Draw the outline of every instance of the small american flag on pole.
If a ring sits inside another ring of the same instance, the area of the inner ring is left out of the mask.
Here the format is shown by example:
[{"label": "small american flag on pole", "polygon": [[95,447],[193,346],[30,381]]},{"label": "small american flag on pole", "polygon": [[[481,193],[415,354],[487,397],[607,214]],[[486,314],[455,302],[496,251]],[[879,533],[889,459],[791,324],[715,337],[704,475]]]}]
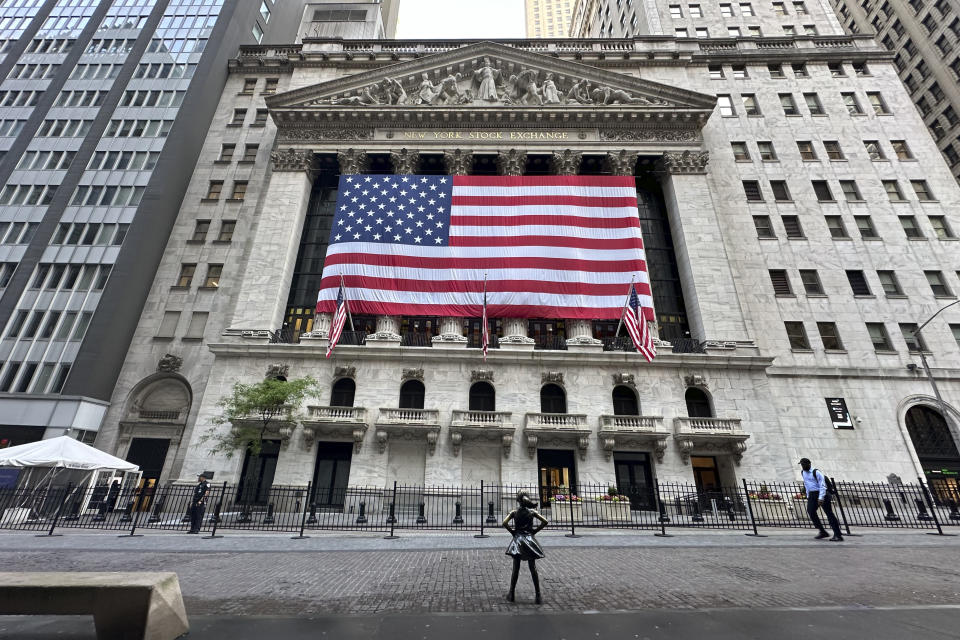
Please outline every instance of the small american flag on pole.
[{"label": "small american flag on pole", "polygon": [[490,339],[487,314],[486,275],[484,279],[483,306],[482,312],[481,347],[484,360],[486,360],[488,352]]},{"label": "small american flag on pole", "polygon": [[631,282],[627,301],[624,308],[624,323],[631,338],[639,353],[650,363],[656,356],[656,350],[646,318],[642,316],[640,302],[634,286]]},{"label": "small american flag on pole", "polygon": [[326,358],[330,357],[341,336],[345,323],[347,315],[347,306],[344,283],[341,275],[341,281],[336,303],[336,308],[331,328],[329,334],[329,341],[328,348],[326,352]]}]

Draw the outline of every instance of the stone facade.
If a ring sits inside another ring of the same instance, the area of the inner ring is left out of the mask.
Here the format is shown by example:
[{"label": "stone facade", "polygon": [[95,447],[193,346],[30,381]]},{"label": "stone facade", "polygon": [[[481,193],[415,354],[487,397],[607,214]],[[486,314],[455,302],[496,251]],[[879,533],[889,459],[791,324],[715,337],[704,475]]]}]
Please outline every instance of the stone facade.
[{"label": "stone facade", "polygon": [[[923,271],[940,271],[951,292],[959,289],[955,244],[933,234],[931,215],[956,225],[960,192],[885,54],[866,37],[805,37],[764,48],[756,40],[646,40],[570,41],[562,50],[555,44],[440,43],[350,42],[312,40],[298,46],[247,51],[236,60],[124,369],[98,444],[124,456],[120,431],[139,388],[166,353],[183,359],[177,376],[192,392],[183,437],[161,480],[187,478],[198,469],[217,471],[217,479],[237,480],[243,460],[208,455],[203,438],[233,383],[261,381],[268,366],[283,362],[290,377],[313,376],[325,392],[304,404],[309,417],[282,441],[274,483],[303,485],[313,477],[318,451],[327,442],[351,442],[350,485],[537,483],[537,450],[572,451],[579,482],[614,483],[617,454],[646,452],[652,475],[663,481],[694,482],[691,457],[714,458],[718,483],[732,487],[742,478],[794,480],[802,454],[839,477],[880,481],[892,472],[907,479],[923,473],[905,426],[906,412],[915,404],[937,407],[928,382],[916,369],[896,323],[921,322],[941,305]],[[399,318],[378,318],[376,338],[362,345],[339,344],[330,359],[324,358],[329,318],[322,317],[294,344],[277,343],[273,332],[283,320],[314,176],[345,167],[363,172],[374,155],[405,169],[433,158],[450,173],[468,172],[475,155],[496,158],[500,173],[519,173],[539,157],[558,174],[592,157],[607,172],[634,171],[656,181],[666,207],[694,354],[661,342],[659,357],[648,365],[637,354],[604,350],[587,327],[571,324],[567,350],[535,350],[522,321],[505,322],[505,340],[484,362],[448,321],[431,346],[401,346]],[[958,316],[950,310],[924,330],[931,365],[955,430],[960,396],[960,347],[949,326]],[[272,112],[263,129],[234,131],[228,123],[244,78],[268,72],[281,75],[278,94],[257,105]],[[487,60],[507,78],[531,69],[534,94],[506,81],[496,100],[477,101],[467,78]],[[156,340],[165,309],[210,312],[202,340]],[[217,291],[172,291],[182,262],[223,262],[224,273]],[[185,244],[197,220],[228,218],[239,221],[230,244],[196,247]],[[240,171],[249,184],[243,203],[202,203],[207,184]],[[257,140],[263,155],[243,169],[215,164],[221,144]],[[479,419],[468,411],[471,382],[493,380],[497,413]],[[852,90],[867,104],[866,92],[881,92],[891,114],[851,115],[840,95]],[[425,408],[414,413],[400,411],[400,385],[422,369]],[[566,392],[566,415],[549,422],[541,417],[540,389],[554,383]],[[354,410],[332,410],[329,389],[344,376],[355,380]],[[640,415],[625,421],[616,416],[612,393],[618,385],[637,393]],[[844,397],[855,428],[835,430],[824,399]],[[885,296],[876,270],[895,270],[907,296]],[[892,349],[875,350],[865,323],[884,323]],[[706,396],[710,418],[690,419],[689,389]],[[817,333],[824,322],[834,322],[843,344],[826,350]],[[853,295],[845,271],[863,271],[872,295]],[[810,345],[790,344],[784,322],[802,322]],[[854,217],[870,215],[882,241],[861,237]],[[816,270],[824,293],[805,293],[799,270]],[[905,202],[891,202],[880,180],[900,180]],[[810,181],[826,180],[838,201],[817,200]],[[914,216],[924,238],[908,238],[897,216]],[[863,141],[880,139],[888,160],[871,160]],[[770,272],[783,270],[792,286],[787,293],[773,290]],[[924,179],[935,200],[919,201],[908,181]],[[914,159],[900,159],[890,151],[891,140],[907,140]],[[578,81],[610,91],[576,101]],[[555,103],[543,102],[548,73],[564,98]],[[804,235],[790,238],[781,216],[798,216]],[[780,93],[792,93],[801,115],[784,115]],[[826,115],[809,114],[804,93],[817,93]],[[840,216],[850,237],[830,233],[825,216]],[[797,141],[814,141],[818,159],[802,160]],[[786,181],[792,199],[774,198],[770,181]],[[769,216],[774,237],[758,237],[757,216]],[[822,141],[838,141],[845,157],[829,160]],[[730,96],[735,112],[728,115],[713,107],[717,96]],[[861,197],[844,199],[840,181],[856,181]],[[744,181],[757,181],[763,199],[747,200]],[[760,114],[745,114],[742,95],[755,96]],[[763,162],[757,142],[771,142],[777,155]],[[826,65],[841,63],[847,76],[835,78]],[[744,142],[750,157],[734,156],[734,142]],[[771,64],[782,64],[785,78],[771,77]],[[792,70],[804,64],[809,78]]]}]

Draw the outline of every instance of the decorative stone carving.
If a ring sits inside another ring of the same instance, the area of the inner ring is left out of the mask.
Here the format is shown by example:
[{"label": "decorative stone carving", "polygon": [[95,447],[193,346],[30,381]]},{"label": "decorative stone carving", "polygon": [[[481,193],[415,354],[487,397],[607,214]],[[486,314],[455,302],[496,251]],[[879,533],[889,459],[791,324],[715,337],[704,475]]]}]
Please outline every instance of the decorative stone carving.
[{"label": "decorative stone carving", "polygon": [[430,431],[426,433],[426,438],[428,450],[431,456],[435,454],[436,446],[438,441],[439,431]]},{"label": "decorative stone carving", "polygon": [[539,441],[539,436],[534,433],[526,432],[527,446],[528,457],[532,460],[535,457],[538,443]]},{"label": "decorative stone carving", "polygon": [[656,457],[658,463],[662,463],[664,458],[665,452],[667,447],[667,443],[666,438],[655,443],[654,453]]},{"label": "decorative stone carving", "polygon": [[462,442],[463,435],[459,432],[451,432],[450,436],[451,438],[452,449],[454,457],[458,457],[460,453]]},{"label": "decorative stone carving", "polygon": [[887,477],[888,484],[895,486],[902,486],[902,481],[901,477],[894,473],[890,473]]},{"label": "decorative stone carving", "polygon": [[288,172],[311,171],[313,167],[314,155],[312,151],[287,148],[274,151],[270,154],[274,172]]},{"label": "decorative stone carving", "polygon": [[621,150],[617,152],[607,152],[606,157],[607,163],[612,175],[621,176],[633,176],[636,168],[638,153]]},{"label": "decorative stone carving", "polygon": [[278,131],[278,139],[283,142],[319,141],[334,140],[360,141],[374,139],[374,129],[342,129],[292,128],[284,127]]},{"label": "decorative stone carving", "polygon": [[359,426],[353,430],[352,434],[354,442],[354,453],[360,453],[366,431],[366,425],[361,425],[363,426]]},{"label": "decorative stone carving", "polygon": [[643,128],[641,129],[616,129],[612,130],[602,129],[598,132],[600,139],[606,141],[645,142],[653,141],[672,142],[693,142],[701,139],[700,129],[673,129]]},{"label": "decorative stone carving", "polygon": [[494,372],[491,370],[472,370],[470,379],[471,383],[482,381],[487,382],[494,382]]},{"label": "decorative stone carving", "polygon": [[176,373],[181,369],[183,362],[183,358],[170,354],[165,354],[159,361],[157,367],[157,372],[168,373]]},{"label": "decorative stone carving", "polygon": [[624,385],[632,387],[635,387],[635,377],[633,374],[625,373],[613,373],[613,379],[614,385]]},{"label": "decorative stone carving", "polygon": [[473,154],[470,152],[459,149],[451,151],[445,151],[443,155],[446,168],[448,173],[452,175],[468,175],[472,168]]},{"label": "decorative stone carving", "polygon": [[509,454],[512,447],[514,436],[511,434],[503,434],[501,438],[503,449],[503,454],[505,459],[509,458]]},{"label": "decorative stone carving", "polygon": [[270,379],[287,378],[289,371],[289,365],[278,363],[268,365],[268,366],[265,378]]},{"label": "decorative stone carving", "polygon": [[579,452],[581,461],[585,461],[589,444],[589,436],[581,436],[577,441],[577,448]]},{"label": "decorative stone carving", "polygon": [[552,384],[564,385],[564,374],[561,372],[544,372],[541,376],[541,384],[554,383]]},{"label": "decorative stone carving", "polygon": [[552,154],[552,163],[555,174],[560,175],[576,175],[579,169],[583,153],[571,151],[569,148],[561,151],[557,151]]},{"label": "decorative stone carving", "polygon": [[479,68],[474,71],[472,75],[472,90],[477,101],[490,103],[499,101],[500,99],[498,92],[498,83],[502,81],[502,75],[500,71],[492,66],[489,57],[484,57]]},{"label": "decorative stone carving", "polygon": [[386,449],[388,438],[388,433],[383,430],[377,430],[375,436],[378,446],[378,450],[380,454],[384,453]]},{"label": "decorative stone carving", "polygon": [[511,176],[521,176],[525,167],[527,152],[516,149],[510,149],[502,151],[498,154],[497,161],[498,171],[500,175]]},{"label": "decorative stone carving", "polygon": [[678,152],[665,152],[658,164],[658,169],[670,175],[690,175],[705,174],[707,164],[709,160],[709,151],[694,152],[688,151]]},{"label": "decorative stone carving", "polygon": [[456,317],[441,317],[439,325],[439,335],[432,336],[431,343],[445,343],[464,344],[468,342],[468,338],[462,335],[462,318]]},{"label": "decorative stone carving", "polygon": [[593,337],[593,328],[591,320],[575,319],[569,319],[566,324],[568,337],[565,344],[569,347],[596,347],[598,350],[602,348],[602,341]]},{"label": "decorative stone carving", "polygon": [[683,377],[685,386],[690,387],[696,387],[709,388],[707,380],[702,374],[690,374]]},{"label": "decorative stone carving", "polygon": [[401,340],[399,333],[400,324],[398,316],[379,315],[376,320],[376,332],[367,336],[365,340],[368,344],[374,342],[392,343],[398,346]]},{"label": "decorative stone carving", "polygon": [[411,368],[410,369],[404,368],[402,371],[402,381],[413,380],[418,380],[422,382],[424,379],[424,368],[419,368],[415,369]]},{"label": "decorative stone carving", "polygon": [[336,366],[334,372],[334,377],[337,378],[351,378],[351,379],[356,377],[356,368],[353,366]]},{"label": "decorative stone carving", "polygon": [[402,149],[398,152],[390,152],[390,158],[394,169],[394,173],[399,174],[416,174],[419,166],[419,152],[414,150]]},{"label": "decorative stone carving", "polygon": [[367,167],[369,158],[365,152],[352,149],[348,149],[337,154],[341,174],[361,174]]}]

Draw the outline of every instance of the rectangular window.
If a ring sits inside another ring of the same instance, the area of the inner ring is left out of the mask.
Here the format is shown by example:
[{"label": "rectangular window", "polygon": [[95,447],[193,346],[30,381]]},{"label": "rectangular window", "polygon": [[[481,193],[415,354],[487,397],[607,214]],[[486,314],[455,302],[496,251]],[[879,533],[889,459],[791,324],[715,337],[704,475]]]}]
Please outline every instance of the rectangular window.
[{"label": "rectangular window", "polygon": [[953,336],[959,347],[960,345],[960,324],[950,324],[949,326]]},{"label": "rectangular window", "polygon": [[805,161],[816,161],[818,158],[815,150],[811,141],[797,141],[797,145],[801,158]]},{"label": "rectangular window", "polygon": [[761,112],[755,94],[742,94],[742,100],[745,112],[747,116],[760,116]]},{"label": "rectangular window", "polygon": [[859,215],[854,217],[858,229],[862,239],[867,240],[875,240],[879,238],[871,218],[869,215]]},{"label": "rectangular window", "polygon": [[769,274],[775,295],[782,296],[791,296],[792,292],[788,276],[786,270],[769,270]]},{"label": "rectangular window", "polygon": [[847,270],[846,273],[853,295],[858,296],[868,296],[872,295],[867,281],[862,270]]},{"label": "rectangular window", "polygon": [[700,4],[688,4],[689,16],[692,18],[702,18],[702,10]]},{"label": "rectangular window", "polygon": [[778,64],[768,64],[767,66],[770,78],[775,79],[780,79],[785,78],[784,70],[781,64],[777,63]]},{"label": "rectangular window", "polygon": [[832,238],[847,238],[849,237],[841,216],[835,215],[824,216],[829,231]]},{"label": "rectangular window", "polygon": [[244,122],[246,115],[246,109],[234,109],[233,113],[233,117],[231,121],[228,126],[242,126]]},{"label": "rectangular window", "polygon": [[811,116],[815,116],[826,115],[819,97],[816,93],[804,93],[803,96]]},{"label": "rectangular window", "polygon": [[916,323],[899,323],[901,333],[907,345],[908,351],[916,353],[921,351],[928,352],[927,347],[921,335],[916,333],[918,326]]},{"label": "rectangular window", "polygon": [[230,199],[237,201],[244,201],[247,189],[247,181],[234,181],[233,190]]},{"label": "rectangular window", "polygon": [[866,77],[871,75],[868,67],[865,62],[853,62],[852,65],[856,76],[862,77]]},{"label": "rectangular window", "polygon": [[933,228],[938,239],[953,239],[955,236],[945,216],[929,216],[930,223]]},{"label": "rectangular window", "polygon": [[278,88],[279,78],[267,78],[265,82],[265,86],[262,93],[266,95],[275,94]]},{"label": "rectangular window", "polygon": [[818,201],[823,202],[830,202],[835,201],[827,181],[815,180],[811,182],[813,189]]},{"label": "rectangular window", "polygon": [[888,197],[891,202],[903,202],[905,199],[899,186],[898,181],[894,180],[883,180],[882,184],[886,193],[887,193]]},{"label": "rectangular window", "polygon": [[751,160],[748,148],[746,142],[731,142],[731,146],[735,160],[738,162],[748,162]]},{"label": "rectangular window", "polygon": [[891,145],[894,150],[895,154],[899,160],[913,160],[914,157],[905,140],[891,140]]},{"label": "rectangular window", "polygon": [[684,28],[675,28],[674,37],[679,38],[685,38],[689,37],[688,29]]},{"label": "rectangular window", "polygon": [[951,292],[941,272],[939,271],[924,271],[925,276],[930,287],[935,296],[940,297],[953,297]]},{"label": "rectangular window", "polygon": [[200,243],[204,242],[210,227],[210,220],[198,220],[195,224],[195,228],[192,236],[189,241],[195,243]]},{"label": "rectangular window", "polygon": [[755,16],[753,8],[751,3],[743,3],[739,3],[741,15],[744,16]]},{"label": "rectangular window", "polygon": [[849,202],[861,202],[863,199],[855,181],[851,180],[841,180],[840,185],[846,201]]},{"label": "rectangular window", "polygon": [[251,95],[254,93],[258,80],[257,78],[245,78],[244,81],[243,87],[240,93],[244,95]]},{"label": "rectangular window", "polygon": [[221,224],[220,230],[217,238],[217,242],[231,242],[234,232],[236,224],[236,221],[230,220],[223,220]]},{"label": "rectangular window", "polygon": [[218,200],[221,194],[223,185],[223,181],[210,181],[208,187],[208,191],[204,199],[207,200]]},{"label": "rectangular window", "polygon": [[832,322],[817,322],[817,326],[824,349],[830,351],[838,351],[843,350],[843,345],[838,332],[836,324]]},{"label": "rectangular window", "polygon": [[823,141],[824,148],[828,158],[831,160],[844,160],[845,158],[841,147],[838,141],[827,140],[829,141]]},{"label": "rectangular window", "polygon": [[719,5],[720,7],[720,13],[722,17],[733,17],[734,15],[732,5],[727,3],[723,3]]},{"label": "rectangular window", "polygon": [[901,287],[894,271],[884,270],[878,270],[877,272],[880,283],[886,297],[898,297],[903,296],[903,291]]},{"label": "rectangular window", "polygon": [[843,92],[841,95],[843,102],[850,115],[862,115],[863,111],[854,92]]},{"label": "rectangular window", "polygon": [[811,296],[822,296],[825,294],[817,270],[800,270],[800,276],[804,289],[806,295]]},{"label": "rectangular window", "polygon": [[187,263],[181,265],[181,271],[176,284],[177,287],[190,287],[192,283],[193,277],[196,271],[196,264],[185,264]]},{"label": "rectangular window", "polygon": [[732,71],[732,77],[735,79],[746,79],[748,76],[747,69],[745,65],[733,65],[731,69]]},{"label": "rectangular window", "polygon": [[742,182],[747,201],[763,201],[763,195],[758,181],[750,180],[746,180]]},{"label": "rectangular window", "polygon": [[886,329],[884,323],[866,323],[867,330],[872,342],[875,351],[884,352],[893,351],[893,347]]},{"label": "rectangular window", "polygon": [[802,230],[798,216],[794,215],[785,215],[780,217],[784,226],[786,235],[788,238],[801,239],[805,237]]},{"label": "rectangular window", "polygon": [[763,161],[770,162],[777,161],[777,156],[774,145],[771,141],[758,141],[757,143],[759,155]]},{"label": "rectangular window", "polygon": [[779,99],[785,115],[788,116],[795,116],[799,114],[796,103],[792,95],[788,93],[779,94]]},{"label": "rectangular window", "polygon": [[722,65],[708,65],[708,71],[710,79],[724,79],[724,74]]},{"label": "rectangular window", "polygon": [[203,285],[204,288],[215,288],[219,287],[220,279],[222,274],[223,266],[222,264],[208,264],[207,275]]},{"label": "rectangular window", "polygon": [[752,216],[757,233],[758,238],[776,238],[769,216]]},{"label": "rectangular window", "polygon": [[792,201],[786,181],[772,180],[770,182],[775,201]]},{"label": "rectangular window", "polygon": [[264,33],[262,27],[260,27],[259,23],[254,23],[251,32],[255,40],[258,44],[261,43]]},{"label": "rectangular window", "polygon": [[684,18],[683,17],[682,9],[680,5],[670,5],[669,10],[671,18],[676,19]]},{"label": "rectangular window", "polygon": [[202,339],[207,321],[209,316],[208,312],[193,312],[186,332],[183,338],[190,339]]},{"label": "rectangular window", "polygon": [[181,313],[180,311],[165,311],[159,328],[156,337],[161,338],[172,338],[174,337]]},{"label": "rectangular window", "polygon": [[270,9],[266,2],[262,0],[261,3],[260,14],[265,24],[269,23],[271,15]]},{"label": "rectangular window", "polygon": [[732,26],[727,28],[729,37],[741,37],[741,31],[739,27]]},{"label": "rectangular window", "polygon": [[806,78],[810,76],[806,68],[805,63],[792,63],[791,67],[796,78]]},{"label": "rectangular window", "polygon": [[867,92],[868,101],[873,109],[875,114],[880,115],[889,114],[890,112],[882,96],[879,92]]},{"label": "rectangular window", "polygon": [[726,117],[731,117],[736,115],[730,95],[717,95],[717,102],[719,110],[721,116]]},{"label": "rectangular window", "polygon": [[217,161],[227,163],[231,162],[234,154],[236,145],[234,144],[222,144],[220,155]]},{"label": "rectangular window", "polygon": [[774,14],[781,17],[788,15],[786,7],[784,2],[773,2],[772,6]]},{"label": "rectangular window", "polygon": [[806,332],[802,322],[784,322],[786,333],[791,349],[798,350],[810,350],[810,347]]},{"label": "rectangular window", "polygon": [[918,225],[914,216],[898,216],[905,233],[908,238],[923,238],[924,236]]},{"label": "rectangular window", "polygon": [[268,109],[256,109],[255,119],[251,126],[257,127],[261,127],[266,125],[267,120],[268,116]]},{"label": "rectangular window", "polygon": [[240,162],[251,163],[255,162],[259,147],[259,144],[246,144],[244,150],[244,154]]},{"label": "rectangular window", "polygon": [[873,161],[881,161],[886,159],[885,155],[879,141],[875,140],[864,140],[864,146],[869,158]]},{"label": "rectangular window", "polygon": [[843,67],[843,64],[838,62],[839,63],[828,63],[828,69],[831,76],[835,78],[840,77],[845,77],[846,73]]},{"label": "rectangular window", "polygon": [[931,201],[935,200],[926,181],[924,180],[910,180],[911,184],[919,201]]}]

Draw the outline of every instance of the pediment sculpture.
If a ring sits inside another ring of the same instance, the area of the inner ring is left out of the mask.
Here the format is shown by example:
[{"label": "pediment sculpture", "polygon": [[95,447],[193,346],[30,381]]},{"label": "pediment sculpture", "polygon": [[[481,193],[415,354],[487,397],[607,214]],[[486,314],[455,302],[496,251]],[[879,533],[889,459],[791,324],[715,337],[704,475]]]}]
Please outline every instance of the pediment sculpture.
[{"label": "pediment sculpture", "polygon": [[459,105],[482,106],[581,105],[596,106],[631,105],[654,106],[673,106],[671,102],[659,98],[642,96],[596,81],[569,76],[559,76],[555,73],[530,67],[522,67],[515,74],[504,71],[502,62],[484,56],[472,70],[464,72],[446,72],[432,78],[431,73],[421,72],[419,78],[412,76],[405,79],[387,77],[359,88],[306,102],[303,106],[335,105],[346,106],[440,106]]}]

